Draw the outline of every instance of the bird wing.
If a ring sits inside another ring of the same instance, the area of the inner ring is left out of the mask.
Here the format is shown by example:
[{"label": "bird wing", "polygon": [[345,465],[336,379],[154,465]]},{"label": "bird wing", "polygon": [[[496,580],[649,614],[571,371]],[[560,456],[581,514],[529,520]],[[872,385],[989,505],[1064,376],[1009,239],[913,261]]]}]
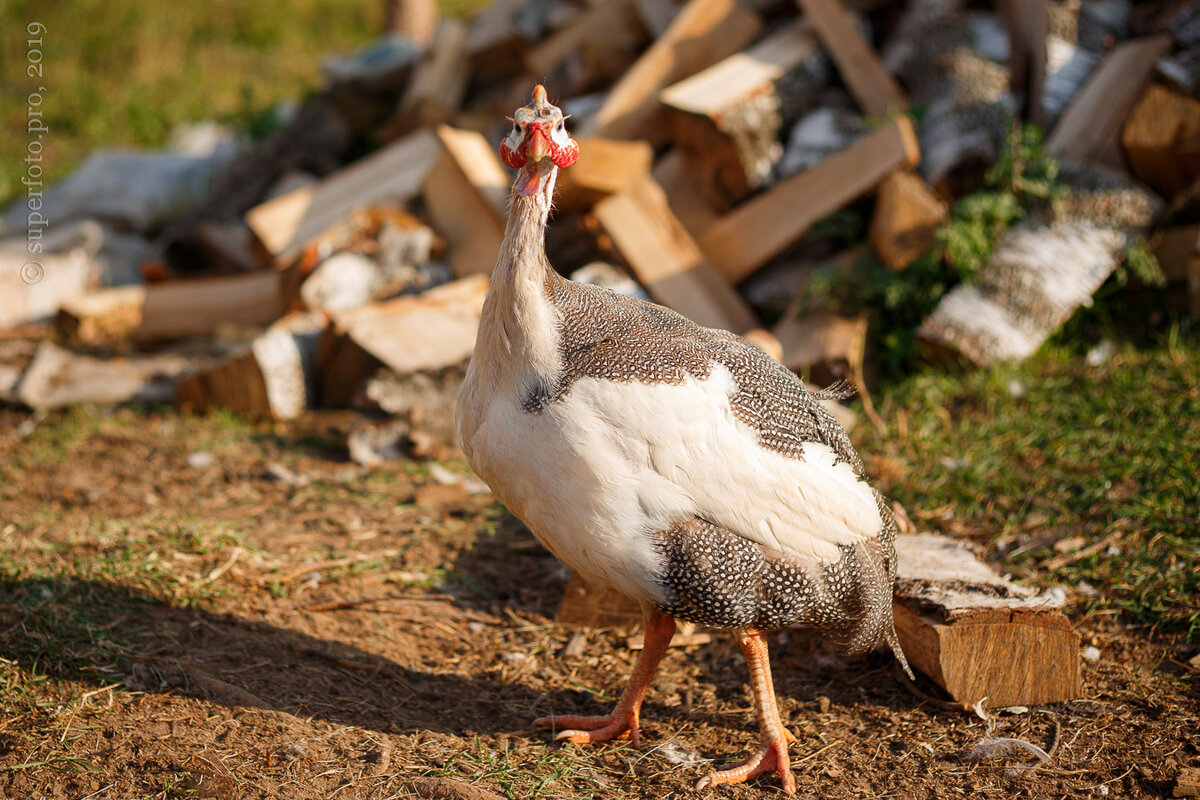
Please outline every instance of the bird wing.
[{"label": "bird wing", "polygon": [[[681,382],[650,383],[584,379],[570,391],[598,411],[618,442],[624,459],[643,477],[638,486],[638,502],[651,519],[670,519],[684,513],[697,516],[776,551],[808,560],[833,561],[841,557],[840,547],[878,536],[883,524],[875,493],[861,477],[861,464],[842,431],[806,391],[778,381],[799,381],[774,369],[775,361],[768,366],[754,357],[750,366],[739,360],[731,366],[716,362],[706,377],[689,376]],[[811,420],[833,427],[813,433]]]}]

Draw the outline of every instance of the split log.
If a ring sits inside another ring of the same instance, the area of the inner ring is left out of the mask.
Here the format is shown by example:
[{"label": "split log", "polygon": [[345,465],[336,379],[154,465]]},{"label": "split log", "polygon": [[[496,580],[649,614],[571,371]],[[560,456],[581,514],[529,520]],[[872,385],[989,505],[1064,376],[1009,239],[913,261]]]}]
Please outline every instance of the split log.
[{"label": "split log", "polygon": [[700,240],[703,250],[730,283],[740,282],[800,238],[810,226],[873,188],[896,169],[914,166],[920,160],[919,150],[911,121],[902,115],[814,167],[790,177],[764,193],[742,204],[719,219]]},{"label": "split log", "polygon": [[33,360],[25,371],[15,389],[15,399],[33,409],[48,409],[83,403],[109,404],[136,401],[155,403],[169,402],[174,398],[174,381],[193,366],[193,362],[184,356],[170,353],[121,358],[102,359],[79,355],[59,347],[48,341],[39,344]]},{"label": "split log", "polygon": [[1004,361],[1021,360],[1033,354],[1047,337],[1072,314],[1079,305],[1087,301],[1117,265],[1126,237],[1121,231],[1084,224],[1057,224],[1050,226],[1026,222],[1006,232],[982,270],[978,284],[957,286],[946,295],[918,330],[918,337],[936,349],[956,353],[977,366],[988,366]]},{"label": "split log", "polygon": [[759,326],[753,312],[705,258],[697,245],[671,211],[662,188],[647,175],[630,190],[608,198],[595,206],[595,216],[617,250],[655,300],[674,309],[701,325],[742,333]]},{"label": "split log", "polygon": [[[960,13],[955,4],[916,3],[902,16],[884,51],[885,64],[907,85],[913,104],[924,109],[919,132],[922,160],[919,171],[930,184],[935,184],[964,164],[994,162],[1010,133],[1015,104],[1009,91],[1009,69],[1001,62],[1007,53],[1008,38],[1000,22],[992,16]],[[986,42],[982,41],[978,31],[988,31]],[[990,44],[998,38],[1002,49]]]},{"label": "split log", "polygon": [[897,171],[884,180],[880,185],[876,204],[869,231],[870,243],[875,253],[885,265],[893,269],[902,269],[933,246],[936,240],[937,230],[947,214],[946,204],[936,197],[924,181],[913,172]]},{"label": "split log", "polygon": [[824,81],[821,48],[811,25],[801,19],[768,36],[757,44],[663,90],[659,97],[668,108],[672,140],[689,164],[690,172],[709,203],[722,212],[766,183],[782,154],[781,134],[803,111]]},{"label": "split log", "polygon": [[537,45],[527,48],[525,57],[527,80],[519,82],[523,94],[529,85],[539,82],[553,87],[559,96],[572,97],[606,88],[619,78],[637,58],[645,43],[645,32],[636,18],[637,14],[632,0],[610,0],[606,2],[594,2],[571,22]]},{"label": "split log", "polygon": [[567,213],[587,210],[606,197],[624,191],[649,174],[654,152],[648,143],[640,141],[624,141],[612,139],[580,137],[578,141],[580,152],[578,161],[568,169],[559,171],[554,200],[557,210]]},{"label": "split log", "polygon": [[1187,298],[1186,307],[1191,315],[1200,317],[1200,223],[1186,226],[1167,229],[1160,231],[1154,253],[1169,284],[1184,284]]},{"label": "split log", "polygon": [[1190,767],[1181,770],[1176,779],[1172,792],[1172,798],[1196,797],[1200,797],[1200,768]]},{"label": "split log", "polygon": [[1109,52],[1064,112],[1046,142],[1047,151],[1062,159],[1102,164],[1117,169],[1124,169],[1119,150],[1119,142],[1121,126],[1142,93],[1157,60],[1169,51],[1171,44],[1170,36],[1158,35],[1126,41]]},{"label": "split log", "polygon": [[430,132],[422,130],[413,133],[329,176],[314,186],[299,189],[256,206],[245,215],[247,223],[269,254],[277,260],[288,261],[298,254],[302,247],[358,207],[389,202],[401,204],[417,195],[438,153],[438,140]]},{"label": "split log", "polygon": [[315,404],[316,353],[324,318],[318,314],[298,313],[281,319],[252,341],[246,350],[223,364],[188,376],[178,383],[177,398],[181,407],[202,411],[213,408],[221,408],[254,416],[285,420],[295,418]]},{"label": "split log", "polygon": [[1034,218],[1021,222],[1002,237],[973,285],[960,285],[951,290],[919,328],[917,336],[937,350],[954,353],[979,366],[1026,358],[1093,293],[1116,267],[1124,251],[1151,220],[1161,203],[1156,196],[1116,172],[1065,162],[1059,175],[1069,190],[1058,204],[1059,217],[1050,223]]},{"label": "split log", "polygon": [[478,80],[495,80],[516,77],[524,70],[524,53],[538,37],[529,35],[536,32],[524,30],[515,21],[516,15],[529,4],[526,0],[494,0],[471,18],[468,46],[470,57],[470,73]]},{"label": "split log", "polygon": [[[578,572],[574,572],[568,582],[556,616],[556,622],[578,628],[611,629],[626,637],[626,646],[632,650],[640,650],[645,646],[642,632],[632,633],[643,625],[644,619],[640,606],[610,587],[587,582]],[[673,648],[706,644],[711,641],[711,634],[700,632],[695,624],[684,621],[677,621],[675,633],[670,644]]]},{"label": "split log", "polygon": [[439,25],[432,46],[424,58],[414,69],[400,109],[400,118],[388,126],[391,138],[403,131],[448,121],[459,109],[466,92],[469,77],[468,66],[468,30],[466,24],[456,19],[445,19]]},{"label": "split log", "polygon": [[1080,637],[1052,598],[1010,582],[979,561],[958,540],[931,534],[912,534],[897,536],[897,589],[893,606],[896,631],[909,662],[940,685],[956,701],[968,707],[985,698],[990,708],[1062,702],[1078,698],[1082,691],[1079,650]]},{"label": "split log", "polygon": [[456,276],[491,273],[504,236],[506,209],[511,183],[510,175],[498,158],[492,146],[480,133],[438,126],[437,135],[443,149],[424,182],[422,194],[434,229],[447,241],[451,266]]},{"label": "split log", "polygon": [[838,0],[797,0],[838,69],[840,75],[862,110],[870,116],[883,117],[908,110],[909,103],[896,81],[884,66],[870,44],[860,35],[851,16]]},{"label": "split log", "polygon": [[222,325],[266,326],[278,319],[286,309],[285,285],[288,280],[287,271],[270,269],[244,274],[174,280],[146,285],[95,290],[65,303],[58,316],[59,327],[70,340],[89,345],[111,345],[126,341],[154,341],[214,333]]},{"label": "split log", "polygon": [[322,405],[333,408],[348,405],[362,383],[382,365],[399,374],[438,369],[460,363],[473,352],[478,326],[488,282],[483,275],[473,275],[416,295],[406,296],[336,315],[321,340],[319,350],[319,394]]},{"label": "split log", "polygon": [[642,23],[650,33],[652,37],[657,38],[665,33],[682,5],[676,0],[635,0],[635,5]]},{"label": "split log", "polygon": [[90,255],[82,248],[75,248],[65,253],[40,253],[32,256],[26,249],[27,243],[22,237],[19,249],[0,251],[0,330],[52,317],[64,303],[87,292],[96,283],[98,270]]},{"label": "split log", "polygon": [[720,218],[718,212],[708,203],[691,174],[689,167],[682,153],[676,149],[671,149],[657,161],[652,172],[653,177],[666,193],[671,210],[691,236],[697,240]]},{"label": "split log", "polygon": [[1137,103],[1124,126],[1121,143],[1132,174],[1168,199],[1185,189],[1200,177],[1200,102],[1179,92],[1152,83]]},{"label": "split log", "polygon": [[772,331],[782,346],[782,363],[794,371],[812,375],[811,379],[820,384],[829,384],[838,379],[857,378],[863,364],[868,322],[866,316],[846,317],[830,312],[819,311],[805,314],[787,315]]},{"label": "split log", "polygon": [[1009,55],[1010,89],[1016,100],[1018,115],[1045,129],[1045,116],[1042,99],[1046,76],[1047,40],[1049,24],[1046,0],[1005,0],[999,5],[1009,33],[1010,49]]},{"label": "split log", "polygon": [[403,36],[423,47],[428,47],[434,39],[438,23],[438,12],[436,0],[384,0],[384,33]]},{"label": "split log", "polygon": [[1200,43],[1179,51],[1173,55],[1159,60],[1156,65],[1157,73],[1176,86],[1193,96],[1200,97]]},{"label": "split log", "polygon": [[698,71],[743,48],[758,34],[762,26],[761,19],[732,0],[689,0],[686,6],[677,14],[664,34],[657,39],[611,89],[601,107],[585,124],[579,134],[621,139],[646,139],[653,144],[661,143],[666,137],[658,94],[664,87]]}]

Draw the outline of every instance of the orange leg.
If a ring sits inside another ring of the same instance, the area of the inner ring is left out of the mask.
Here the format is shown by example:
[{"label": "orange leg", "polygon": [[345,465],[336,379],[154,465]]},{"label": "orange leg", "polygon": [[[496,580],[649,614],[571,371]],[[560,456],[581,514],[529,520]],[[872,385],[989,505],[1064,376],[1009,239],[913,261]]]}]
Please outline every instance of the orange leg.
[{"label": "orange leg", "polygon": [[761,736],[761,747],[746,760],[729,768],[712,772],[696,785],[697,790],[724,783],[742,783],[766,772],[778,771],[783,789],[789,795],[795,794],[795,781],[791,773],[787,745],[795,739],[783,725],[779,714],[771,676],[767,640],[758,630],[747,629],[739,633],[739,642],[748,665],[751,688]]},{"label": "orange leg", "polygon": [[644,636],[644,647],[638,659],[628,685],[612,712],[602,716],[552,716],[536,719],[534,725],[559,730],[554,739],[564,739],[575,744],[586,744],[602,742],[628,734],[635,746],[640,743],[639,722],[640,708],[657,667],[670,642],[675,630],[675,619],[656,611],[646,624]]}]

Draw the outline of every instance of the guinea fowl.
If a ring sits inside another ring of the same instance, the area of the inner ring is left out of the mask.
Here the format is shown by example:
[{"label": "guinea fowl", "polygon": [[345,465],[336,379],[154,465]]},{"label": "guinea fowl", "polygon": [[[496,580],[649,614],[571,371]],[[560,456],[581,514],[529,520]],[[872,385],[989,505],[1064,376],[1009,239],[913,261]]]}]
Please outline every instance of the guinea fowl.
[{"label": "guinea fowl", "polygon": [[697,787],[745,781],[765,772],[778,771],[785,791],[795,793],[786,747],[794,739],[781,722],[773,690],[765,634],[796,624],[817,628],[853,651],[865,651],[885,638],[906,668],[891,619],[895,523],[880,494],[864,481],[861,461],[840,426],[792,372],[734,333],[700,327],[669,309],[560,277],[545,255],[544,238],[557,172],[577,161],[579,148],[566,132],[563,114],[538,85],[498,149],[504,162],[517,171],[505,236],[482,313],[476,346],[458,402],[458,436],[471,467],[551,552],[593,582],[610,585],[642,605],[646,618],[645,644],[626,690],[607,716],[546,716],[535,723],[574,743],[595,743],[626,735],[639,743],[639,707],[679,619],[733,631],[745,656],[762,740],[757,752],[733,767],[712,772]]}]

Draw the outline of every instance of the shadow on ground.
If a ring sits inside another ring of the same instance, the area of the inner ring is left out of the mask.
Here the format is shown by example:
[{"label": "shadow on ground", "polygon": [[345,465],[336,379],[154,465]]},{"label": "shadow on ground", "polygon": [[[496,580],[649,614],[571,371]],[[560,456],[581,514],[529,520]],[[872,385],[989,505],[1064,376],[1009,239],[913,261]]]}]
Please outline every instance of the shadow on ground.
[{"label": "shadow on ground", "polygon": [[203,697],[221,705],[257,707],[389,733],[417,731],[499,733],[527,728],[531,708],[561,707],[575,700],[579,692],[561,691],[548,695],[524,685],[407,668],[356,647],[247,619],[166,604],[123,586],[96,581],[0,581],[0,653],[27,671],[99,685],[121,682],[135,691],[178,692]]}]

